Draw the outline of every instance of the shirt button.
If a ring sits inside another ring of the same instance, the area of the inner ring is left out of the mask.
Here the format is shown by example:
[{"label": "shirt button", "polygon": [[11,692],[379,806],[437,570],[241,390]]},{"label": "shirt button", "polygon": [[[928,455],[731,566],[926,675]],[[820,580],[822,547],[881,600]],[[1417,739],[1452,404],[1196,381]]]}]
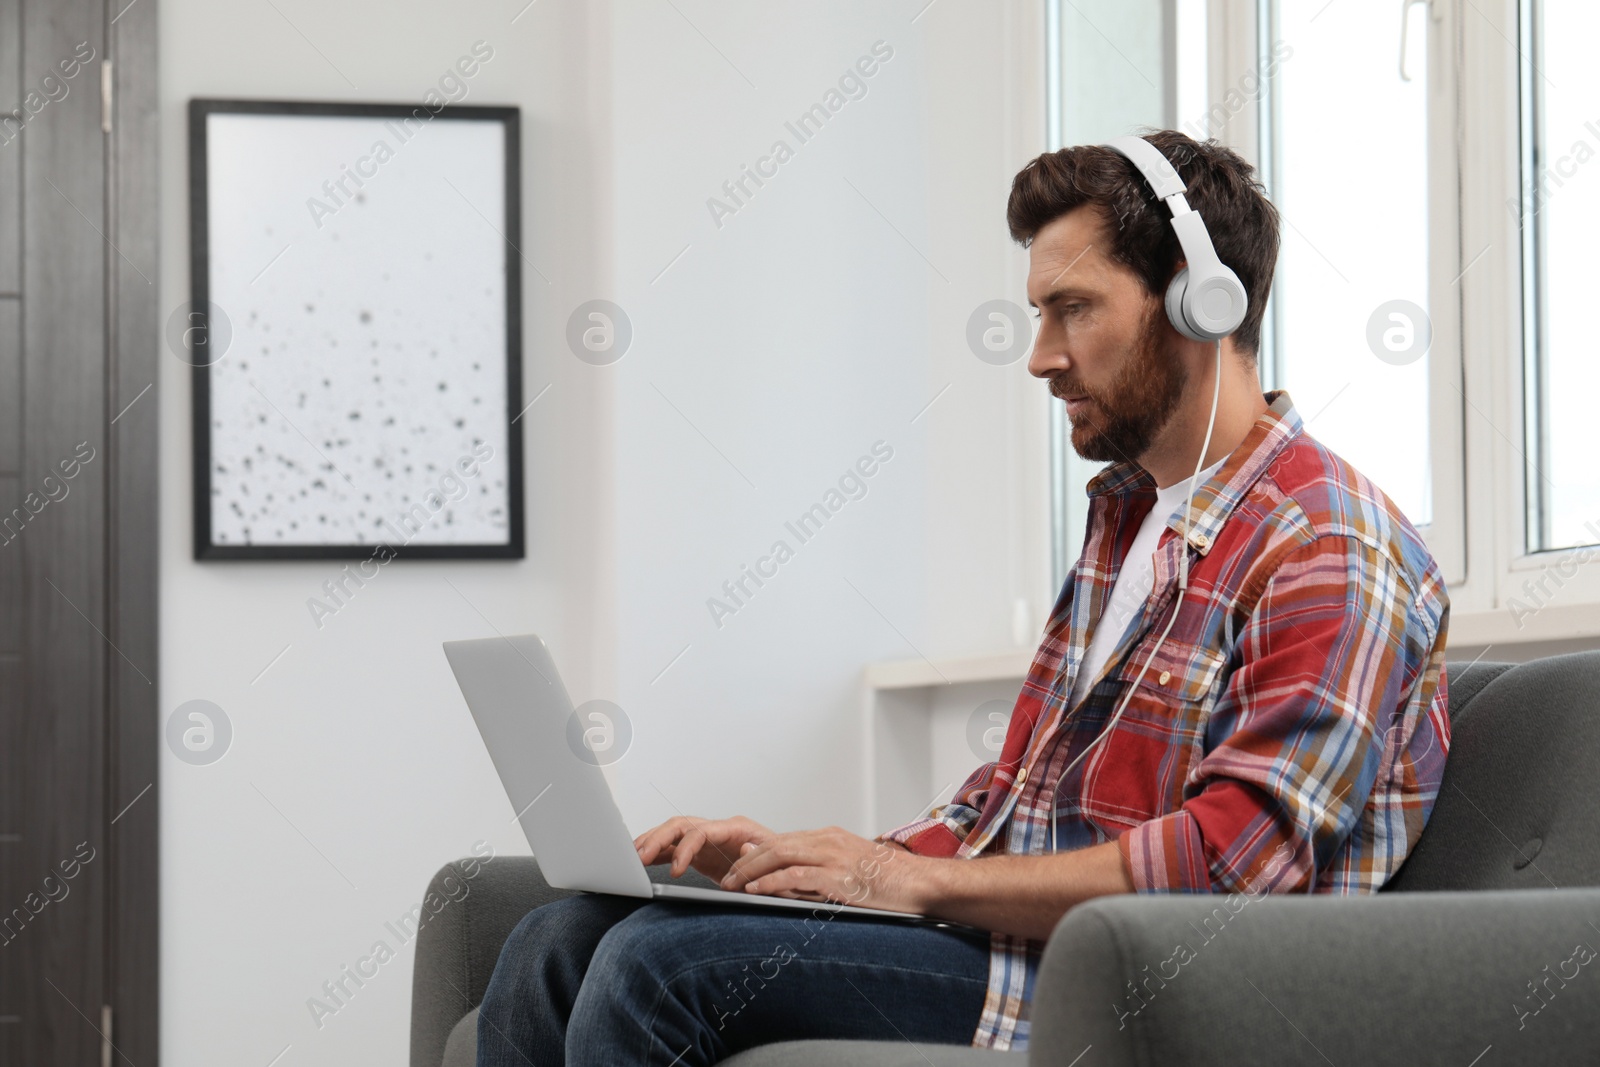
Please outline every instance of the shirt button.
[{"label": "shirt button", "polygon": [[1016,785],[1019,787],[1025,783],[1028,777],[1028,767],[1024,766],[1020,771],[1016,779]]},{"label": "shirt button", "polygon": [[1171,674],[1170,671],[1163,670],[1159,677],[1159,682],[1162,686],[1168,684],[1171,678]]},{"label": "shirt button", "polygon": [[1192,538],[1193,542],[1197,547],[1204,548],[1208,545],[1209,541],[1208,537],[1203,534],[1197,534]]}]

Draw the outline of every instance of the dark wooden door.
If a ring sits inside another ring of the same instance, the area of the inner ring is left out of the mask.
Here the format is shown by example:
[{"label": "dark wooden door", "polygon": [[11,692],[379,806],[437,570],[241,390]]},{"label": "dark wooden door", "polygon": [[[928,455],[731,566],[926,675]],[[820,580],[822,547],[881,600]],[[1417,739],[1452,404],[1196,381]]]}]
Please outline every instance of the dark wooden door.
[{"label": "dark wooden door", "polygon": [[156,1063],[157,746],[160,734],[156,693],[156,369],[159,341],[156,278],[155,0],[0,0],[0,1066]]}]

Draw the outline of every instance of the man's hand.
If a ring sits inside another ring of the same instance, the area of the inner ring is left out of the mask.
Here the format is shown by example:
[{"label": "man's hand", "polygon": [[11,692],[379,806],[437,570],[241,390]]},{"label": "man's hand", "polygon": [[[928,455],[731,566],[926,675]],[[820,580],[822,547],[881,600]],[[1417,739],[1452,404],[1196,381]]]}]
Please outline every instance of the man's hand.
[{"label": "man's hand", "polygon": [[1050,855],[998,855],[967,860],[922,856],[896,843],[866,839],[836,827],[779,834],[744,817],[710,821],[679,816],[634,839],[642,863],[649,864],[670,853],[674,878],[692,866],[728,890],[921,914],[1031,939],[1046,940],[1063,915],[1077,904],[1102,895],[1132,893],[1136,888],[1116,840]]},{"label": "man's hand", "polygon": [[826,901],[914,913],[926,910],[920,868],[929,861],[897,845],[865,839],[835,826],[822,829],[773,835],[767,840],[743,844],[737,861],[722,882],[723,889],[810,900]]},{"label": "man's hand", "polygon": [[634,845],[643,865],[651,865],[670,853],[672,878],[680,877],[690,866],[713,880],[720,881],[726,876],[745,846],[757,846],[775,837],[775,832],[743,816],[720,820],[710,820],[677,816],[635,838]]}]

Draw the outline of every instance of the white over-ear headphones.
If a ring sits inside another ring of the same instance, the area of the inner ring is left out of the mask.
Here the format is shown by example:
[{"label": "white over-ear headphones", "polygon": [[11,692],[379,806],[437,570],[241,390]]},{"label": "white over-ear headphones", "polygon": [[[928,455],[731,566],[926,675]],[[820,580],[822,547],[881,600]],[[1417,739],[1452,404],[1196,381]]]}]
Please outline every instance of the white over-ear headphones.
[{"label": "white over-ear headphones", "polygon": [[1174,167],[1156,147],[1139,136],[1121,136],[1102,145],[1131,160],[1172,214],[1172,222],[1187,265],[1172,278],[1165,295],[1165,309],[1173,327],[1185,336],[1198,341],[1217,341],[1235,331],[1243,321],[1248,305],[1247,293],[1235,273],[1220,261],[1200,213],[1190,208],[1184,195],[1186,187]]}]

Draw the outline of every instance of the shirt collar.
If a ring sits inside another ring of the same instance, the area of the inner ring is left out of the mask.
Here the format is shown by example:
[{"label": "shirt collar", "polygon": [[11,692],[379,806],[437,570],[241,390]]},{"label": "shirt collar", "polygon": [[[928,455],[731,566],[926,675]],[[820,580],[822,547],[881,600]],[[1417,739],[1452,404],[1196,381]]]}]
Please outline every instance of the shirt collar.
[{"label": "shirt collar", "polygon": [[[1209,551],[1221,527],[1244,496],[1281,453],[1303,430],[1303,423],[1286,390],[1276,390],[1263,394],[1269,409],[1259,417],[1239,446],[1227,457],[1217,474],[1197,488],[1191,505],[1189,543],[1203,556]],[[1126,498],[1146,495],[1153,499],[1156,491],[1153,477],[1135,462],[1121,461],[1110,464],[1088,481],[1087,495]],[[1183,525],[1181,509],[1168,521],[1168,526],[1181,535]]]}]

